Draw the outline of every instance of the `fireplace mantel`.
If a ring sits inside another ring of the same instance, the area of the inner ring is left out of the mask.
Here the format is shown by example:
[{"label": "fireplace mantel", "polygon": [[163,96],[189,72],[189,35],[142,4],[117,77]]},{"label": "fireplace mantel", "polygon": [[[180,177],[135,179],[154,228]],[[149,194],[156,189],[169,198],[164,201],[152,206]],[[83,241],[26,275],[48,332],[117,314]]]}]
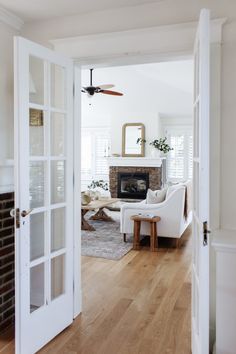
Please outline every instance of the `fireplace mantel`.
[{"label": "fireplace mantel", "polygon": [[161,158],[141,157],[108,157],[107,159],[110,167],[120,167],[124,166],[131,167],[161,167],[162,165],[162,160],[166,158]]}]

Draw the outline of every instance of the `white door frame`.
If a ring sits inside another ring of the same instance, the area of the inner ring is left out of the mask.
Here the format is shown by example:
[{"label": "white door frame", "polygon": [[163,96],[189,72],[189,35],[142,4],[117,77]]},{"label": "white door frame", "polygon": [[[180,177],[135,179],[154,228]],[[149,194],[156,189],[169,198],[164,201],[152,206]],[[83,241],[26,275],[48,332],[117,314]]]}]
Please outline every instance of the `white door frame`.
[{"label": "white door frame", "polygon": [[[196,21],[191,23],[163,26],[112,33],[107,33],[52,40],[50,42],[55,49],[74,58],[74,62],[81,68],[96,67],[131,65],[158,62],[189,59],[193,57],[193,49],[197,25]],[[211,133],[210,150],[210,176],[217,176],[210,187],[210,217],[212,230],[217,229],[220,223],[220,201],[217,193],[220,189],[220,98],[221,76],[221,56],[222,28],[227,18],[219,18],[211,21],[211,48],[212,56],[214,60],[211,66],[211,78],[214,78],[214,91],[212,91],[210,114],[210,129]],[[166,42],[170,44],[164,49],[159,45],[157,40],[160,36],[166,38]],[[136,43],[137,50],[130,49],[127,45],[126,35],[130,42]],[[210,332],[214,338],[214,314],[210,323]],[[104,47],[104,42],[110,43],[111,39],[115,43],[119,43],[119,49],[109,44]],[[181,43],[177,48],[173,38],[177,35]],[[149,42],[151,37],[152,49],[147,49],[145,44]],[[89,48],[96,48],[95,53],[91,52]],[[80,151],[78,146],[75,151]],[[79,294],[80,299],[82,294]]]}]

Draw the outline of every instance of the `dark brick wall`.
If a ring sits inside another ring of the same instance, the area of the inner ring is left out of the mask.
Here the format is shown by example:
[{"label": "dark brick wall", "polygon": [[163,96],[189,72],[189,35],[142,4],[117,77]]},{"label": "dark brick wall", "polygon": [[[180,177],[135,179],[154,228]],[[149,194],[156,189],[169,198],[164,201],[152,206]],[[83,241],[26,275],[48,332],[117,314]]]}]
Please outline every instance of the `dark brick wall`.
[{"label": "dark brick wall", "polygon": [[131,173],[149,173],[149,188],[153,190],[161,189],[162,185],[162,167],[142,167],[114,166],[110,166],[109,171],[109,183],[111,195],[111,197],[116,198],[117,198],[118,178],[118,172]]},{"label": "dark brick wall", "polygon": [[14,218],[10,216],[10,211],[14,206],[14,193],[5,193],[0,195],[0,331],[5,329],[14,323],[15,290],[14,273]]}]

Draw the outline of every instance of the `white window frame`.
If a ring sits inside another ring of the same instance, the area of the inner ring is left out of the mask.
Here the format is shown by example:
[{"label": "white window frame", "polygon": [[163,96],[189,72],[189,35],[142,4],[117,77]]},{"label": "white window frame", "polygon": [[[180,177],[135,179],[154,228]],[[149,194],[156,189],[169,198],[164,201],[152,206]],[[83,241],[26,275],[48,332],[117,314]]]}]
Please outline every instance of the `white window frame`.
[{"label": "white window frame", "polygon": [[169,156],[167,153],[167,161],[166,168],[167,182],[178,182],[189,179],[189,137],[194,135],[193,134],[193,128],[192,124],[185,125],[177,124],[175,125],[166,125],[164,128],[164,133],[167,138],[167,141],[170,145],[170,135],[181,134],[183,134],[185,138],[184,139],[184,165],[183,178],[170,178],[168,168],[169,164],[168,157]]}]

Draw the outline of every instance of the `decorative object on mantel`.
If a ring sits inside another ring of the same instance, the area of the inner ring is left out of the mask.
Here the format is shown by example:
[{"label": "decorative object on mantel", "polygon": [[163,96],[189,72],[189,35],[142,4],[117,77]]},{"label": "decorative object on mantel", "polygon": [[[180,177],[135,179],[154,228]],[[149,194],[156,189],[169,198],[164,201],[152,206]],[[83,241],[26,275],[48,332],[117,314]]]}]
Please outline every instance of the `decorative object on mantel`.
[{"label": "decorative object on mantel", "polygon": [[144,145],[146,143],[146,139],[140,138],[138,138],[136,143],[140,145]]},{"label": "decorative object on mantel", "polygon": [[174,149],[170,147],[166,141],[167,141],[167,137],[164,137],[166,138],[155,139],[151,142],[150,142],[149,146],[150,145],[158,151],[164,153],[162,154],[166,154],[170,151]]},{"label": "decorative object on mantel", "polygon": [[137,140],[140,139],[143,141],[145,140],[145,126],[141,123],[127,123],[123,125],[122,130],[122,156],[125,157],[144,157],[145,153],[144,147],[145,149],[145,147],[143,143],[139,144],[137,144]]},{"label": "decorative object on mantel", "polygon": [[[149,145],[153,147],[153,148],[151,151],[151,156],[154,158],[160,158],[161,154],[160,155],[161,151],[164,155],[167,154],[170,150],[174,150],[165,142],[167,141],[167,137],[164,138],[156,139],[150,142]],[[146,139],[144,139],[140,137],[140,138],[137,139],[136,144],[143,145],[145,145],[146,141]]]}]

